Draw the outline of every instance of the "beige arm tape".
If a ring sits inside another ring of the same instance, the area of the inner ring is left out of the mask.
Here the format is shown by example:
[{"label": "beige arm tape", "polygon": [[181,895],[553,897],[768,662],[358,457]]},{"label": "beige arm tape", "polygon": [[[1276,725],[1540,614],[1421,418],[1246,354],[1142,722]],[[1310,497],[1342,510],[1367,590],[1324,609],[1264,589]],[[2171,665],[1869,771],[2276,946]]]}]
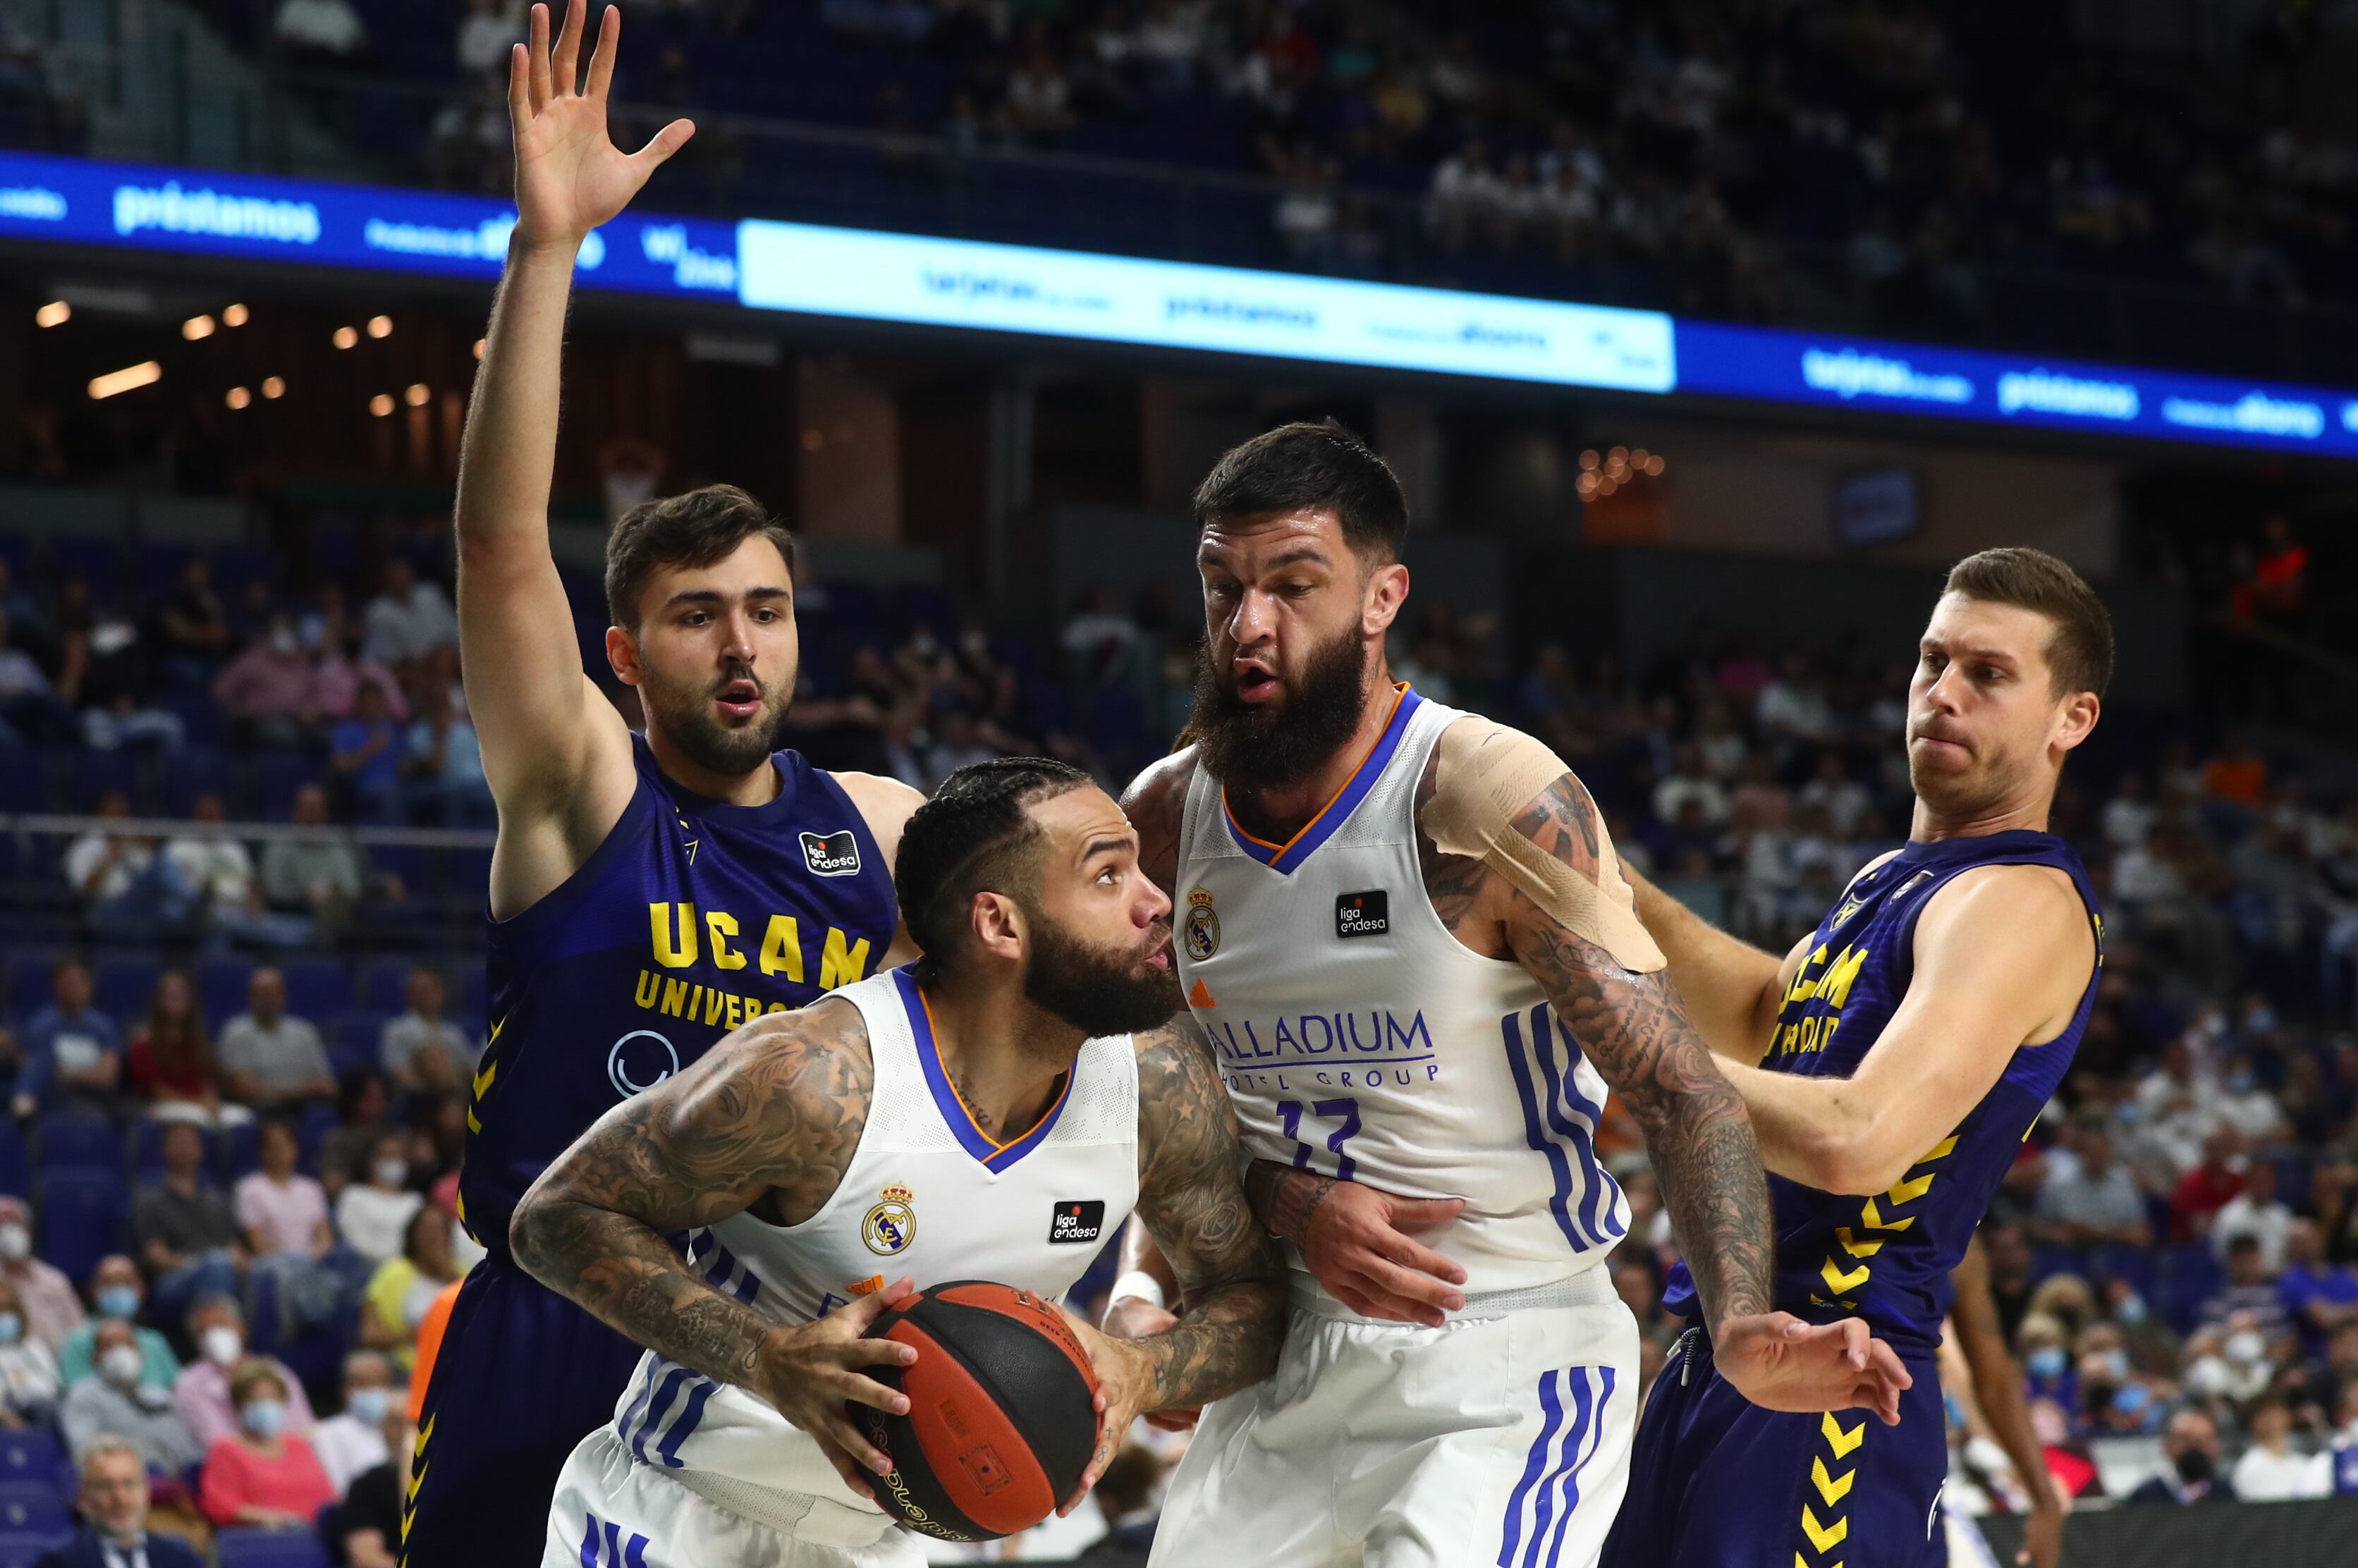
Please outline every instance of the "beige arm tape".
[{"label": "beige arm tape", "polygon": [[1567,865],[1511,826],[1535,800],[1571,771],[1543,742],[1476,715],[1455,720],[1436,744],[1435,792],[1421,811],[1421,826],[1441,851],[1481,860],[1521,892],[1568,932],[1602,948],[1627,970],[1653,973],[1667,967],[1667,959],[1634,912],[1634,897],[1600,817],[1593,820],[1600,857],[1595,878]]}]

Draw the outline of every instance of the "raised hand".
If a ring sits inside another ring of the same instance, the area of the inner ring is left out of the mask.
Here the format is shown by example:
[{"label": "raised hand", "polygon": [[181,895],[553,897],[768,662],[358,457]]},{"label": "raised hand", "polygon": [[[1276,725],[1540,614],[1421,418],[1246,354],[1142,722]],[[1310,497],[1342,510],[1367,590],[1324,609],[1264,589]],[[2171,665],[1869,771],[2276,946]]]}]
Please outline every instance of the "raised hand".
[{"label": "raised hand", "polygon": [[515,193],[519,238],[530,245],[577,246],[588,232],[620,213],[655,169],[688,141],[696,127],[684,117],[666,125],[635,154],[623,154],[613,145],[607,128],[607,105],[621,27],[619,9],[606,5],[585,80],[579,71],[580,46],[586,29],[587,0],[569,0],[563,26],[551,48],[548,5],[532,6],[529,40],[512,49],[509,101],[516,158]]},{"label": "raised hand", "polygon": [[1796,1412],[1837,1411],[1865,1406],[1889,1426],[1899,1423],[1899,1393],[1912,1386],[1912,1377],[1887,1344],[1871,1337],[1864,1321],[1854,1317],[1817,1326],[1787,1313],[1769,1313],[1726,1319],[1713,1337],[1715,1368],[1747,1400],[1766,1409]]}]

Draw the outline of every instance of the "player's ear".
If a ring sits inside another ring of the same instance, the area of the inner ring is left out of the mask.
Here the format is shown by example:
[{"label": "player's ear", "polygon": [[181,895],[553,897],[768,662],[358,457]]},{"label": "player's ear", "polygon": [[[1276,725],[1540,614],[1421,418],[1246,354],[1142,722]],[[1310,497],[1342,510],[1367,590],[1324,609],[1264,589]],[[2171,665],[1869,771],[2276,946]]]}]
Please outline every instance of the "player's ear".
[{"label": "player's ear", "polygon": [[624,685],[641,685],[642,676],[635,638],[632,633],[619,626],[610,625],[605,633],[605,649],[609,662],[616,676]]},{"label": "player's ear", "polygon": [[1027,935],[1022,913],[1013,900],[1001,893],[983,891],[974,895],[969,911],[970,932],[980,950],[1011,962],[1021,961]]},{"label": "player's ear", "polygon": [[2096,725],[2101,712],[2101,699],[2093,691],[2083,691],[2074,695],[2061,708],[2051,742],[2067,752],[2084,741]]},{"label": "player's ear", "polygon": [[1388,632],[1398,616],[1409,591],[1410,575],[1405,565],[1393,561],[1375,568],[1368,573],[1363,603],[1363,631],[1371,635],[1380,635]]}]

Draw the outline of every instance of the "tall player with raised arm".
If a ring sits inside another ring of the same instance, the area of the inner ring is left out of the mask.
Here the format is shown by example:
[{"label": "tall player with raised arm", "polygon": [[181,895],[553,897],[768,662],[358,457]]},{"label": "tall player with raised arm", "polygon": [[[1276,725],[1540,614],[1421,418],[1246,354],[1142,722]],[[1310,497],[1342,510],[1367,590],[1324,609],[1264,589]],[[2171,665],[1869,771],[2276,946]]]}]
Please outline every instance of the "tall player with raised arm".
[{"label": "tall player with raised arm", "polygon": [[614,1103],[677,1073],[745,1018],[800,1006],[891,962],[898,927],[888,870],[900,828],[918,797],[897,782],[818,771],[773,739],[795,684],[791,535],[744,492],[720,486],[648,503],[620,519],[607,546],[607,657],[617,678],[640,689],[647,730],[634,735],[584,671],[547,535],[566,314],[576,254],[588,232],[615,216],[693,129],[676,121],[628,157],[609,140],[605,111],[620,27],[610,6],[582,73],[587,6],[574,0],[552,45],[547,6],[533,7],[530,41],[513,51],[511,83],[518,217],[466,428],[456,517],[462,672],[500,820],[488,894],[492,1039],[472,1082],[460,1215],[489,1255],[461,1288],[424,1400],[404,1552],[416,1568],[509,1568],[538,1558],[546,1501],[564,1460],[582,1436],[610,1418],[639,1348],[517,1268],[507,1249],[510,1213],[539,1172]]},{"label": "tall player with raised arm", "polygon": [[[1814,1327],[1772,1309],[1768,1198],[1743,1106],[1716,1072],[1637,919],[1597,814],[1580,782],[1537,741],[1423,698],[1389,677],[1383,642],[1410,586],[1398,552],[1409,521],[1399,484],[1379,458],[1334,423],[1282,427],[1224,455],[1195,495],[1207,639],[1187,748],[1141,775],[1128,797],[1151,870],[1177,902],[1179,967],[1243,1127],[1254,1209],[1292,1248],[1294,1312],[1278,1374],[1209,1410],[1171,1488],[1152,1560],[1179,1567],[1588,1563],[1599,1550],[1624,1483],[1637,1392],[1637,1325],[1598,1265],[1627,1226],[1627,1205],[1591,1143],[1606,1089],[1624,1096],[1645,1133],[1677,1229],[1704,1284],[1721,1367],[1748,1396],[1782,1409],[1896,1408],[1904,1374],[1856,1320]],[[1133,1299],[1108,1316],[1117,1332],[1152,1332],[1166,1314]]]},{"label": "tall player with raised arm", "polygon": [[1710,926],[1639,877],[1635,903],[1757,1130],[1777,1216],[1776,1303],[1804,1318],[1860,1313],[1916,1374],[1897,1429],[1754,1409],[1703,1357],[1716,1314],[1674,1274],[1666,1304],[1699,1317],[1658,1381],[1638,1436],[1630,1494],[1605,1553],[1609,1568],[1922,1568],[1946,1561],[1938,1502],[1949,1469],[1942,1406],[1933,1361],[1956,1271],[1999,1183],[2069,1068],[2097,992],[2102,932],[2097,900],[2075,851],[2046,827],[2065,758],[2093,732],[2114,662],[2113,633],[2104,605],[2069,566],[2035,549],[1982,551],[1953,567],[1922,635],[1908,707],[1908,763],[1916,798],[1909,842],[1862,869],[1815,930],[1780,960]]}]

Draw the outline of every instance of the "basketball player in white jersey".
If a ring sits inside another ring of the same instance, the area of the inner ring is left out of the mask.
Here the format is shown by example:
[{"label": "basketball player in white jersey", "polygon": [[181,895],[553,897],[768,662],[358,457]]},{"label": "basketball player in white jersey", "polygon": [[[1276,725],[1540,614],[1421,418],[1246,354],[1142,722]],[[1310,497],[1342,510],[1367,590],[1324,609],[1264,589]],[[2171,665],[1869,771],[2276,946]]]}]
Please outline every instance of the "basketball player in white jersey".
[{"label": "basketball player in white jersey", "polygon": [[[1196,493],[1207,638],[1187,748],[1142,774],[1126,800],[1152,874],[1175,899],[1180,972],[1241,1119],[1254,1210],[1289,1245],[1294,1315],[1275,1376],[1208,1411],[1169,1492],[1152,1562],[1180,1568],[1584,1564],[1595,1557],[1622,1492],[1638,1390],[1636,1324],[1598,1265],[1628,1225],[1628,1206],[1591,1144],[1607,1088],[1622,1093],[1642,1129],[1680,1238],[1705,1288],[1721,1366],[1755,1400],[1793,1411],[1897,1406],[1898,1367],[1855,1319],[1813,1328],[1771,1310],[1769,1206],[1746,1114],[1682,1014],[1585,789],[1541,744],[1392,684],[1383,642],[1409,589],[1397,552],[1409,520],[1398,482],[1376,455],[1331,422],[1278,428],[1226,454]],[[1108,1318],[1119,1332],[1149,1333],[1166,1319],[1151,1301],[1130,1301]]]},{"label": "basketball player in white jersey", "polygon": [[[574,1450],[550,1507],[544,1562],[550,1568],[895,1568],[923,1561],[916,1540],[875,1505],[871,1486],[893,1467],[852,1423],[846,1402],[905,1412],[908,1402],[861,1368],[913,1361],[916,1352],[863,1333],[914,1281],[992,1280],[1056,1299],[1133,1210],[1168,1254],[1191,1305],[1169,1334],[1125,1341],[1080,1326],[1102,1387],[1099,1444],[1069,1511],[1140,1413],[1222,1397],[1267,1374],[1283,1328],[1284,1290],[1273,1246],[1247,1206],[1233,1113],[1192,1025],[1179,1011],[1167,898],[1139,869],[1136,836],[1114,802],[1075,769],[1040,759],[1012,759],[960,769],[905,825],[895,870],[903,919],[926,957],[741,1028],[692,1066],[615,1108],[541,1176],[518,1207],[512,1244],[532,1273],[648,1348],[613,1421]],[[664,1238],[691,1232],[685,1260]]]}]

